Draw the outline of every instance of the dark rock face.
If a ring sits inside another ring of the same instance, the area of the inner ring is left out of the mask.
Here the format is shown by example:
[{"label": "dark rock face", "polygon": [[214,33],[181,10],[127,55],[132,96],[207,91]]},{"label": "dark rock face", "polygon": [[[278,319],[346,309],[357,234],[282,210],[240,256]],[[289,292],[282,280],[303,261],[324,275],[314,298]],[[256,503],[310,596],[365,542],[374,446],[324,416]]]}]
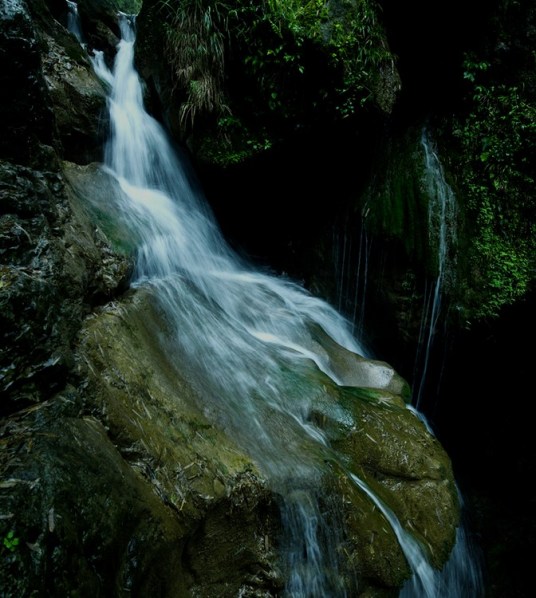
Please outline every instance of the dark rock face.
[{"label": "dark rock face", "polygon": [[[254,572],[261,568],[262,556],[256,546],[256,538],[265,538],[269,531],[261,517],[263,512],[273,520],[273,505],[258,479],[251,473],[244,473],[229,481],[228,495],[223,495],[195,519],[189,511],[193,505],[183,503],[183,514],[141,473],[142,461],[133,467],[135,453],[121,453],[110,440],[108,432],[96,417],[76,417],[75,389],[70,388],[55,400],[6,421],[2,432],[8,435],[0,464],[2,471],[0,502],[5,517],[2,523],[2,538],[12,529],[21,542],[12,553],[3,548],[0,581],[4,597],[14,597],[38,592],[53,596],[67,595],[76,590],[79,596],[88,597],[103,594],[119,597],[133,591],[140,596],[237,595],[248,576],[250,590],[262,583],[254,580]],[[264,587],[274,587],[274,581],[264,581]]]},{"label": "dark rock face", "polygon": [[48,159],[46,146],[54,145],[62,156],[75,161],[87,162],[99,158],[102,152],[103,134],[106,129],[103,119],[105,115],[105,92],[101,84],[94,75],[85,52],[65,27],[53,18],[43,0],[38,0],[28,7],[22,2],[11,5],[11,12],[6,12],[6,17],[0,20],[0,32],[3,61],[1,93],[2,125],[6,133],[2,138],[0,149],[2,156],[8,160],[26,164],[38,164]]},{"label": "dark rock face", "polygon": [[71,59],[65,49],[50,36],[44,34],[43,39],[47,46],[46,51],[43,56],[43,72],[54,114],[58,134],[62,147],[63,156],[80,163],[86,163],[100,158],[106,129],[106,116],[105,91],[101,83],[95,76],[86,57],[79,59]]},{"label": "dark rock face", "polygon": [[70,360],[70,347],[84,314],[99,297],[111,297],[117,288],[125,285],[129,267],[126,258],[114,255],[95,231],[64,181],[58,154],[79,161],[100,154],[99,116],[104,107],[104,91],[96,79],[79,43],[51,16],[44,2],[32,3],[33,21],[24,2],[4,2],[0,23],[0,47],[6,63],[3,73],[2,124],[5,131],[1,143],[0,187],[1,199],[0,209],[2,277],[1,293],[3,342],[1,352],[1,390],[4,396],[16,397],[17,407],[4,399],[1,411],[8,412],[24,405],[53,395],[64,383]]},{"label": "dark rock face", "polygon": [[8,463],[3,473],[9,481],[2,486],[1,495],[2,506],[10,516],[9,524],[23,543],[13,554],[3,555],[2,584],[4,596],[27,595],[36,591],[58,596],[71,593],[75,585],[80,596],[94,596],[104,591],[117,596],[133,587],[145,594],[156,591],[158,595],[181,595],[181,579],[173,576],[174,585],[169,587],[170,578],[164,571],[177,567],[182,550],[181,527],[171,513],[123,460],[108,438],[102,424],[93,418],[71,418],[63,416],[52,423],[49,417],[61,413],[55,401],[27,416],[24,422],[11,419],[7,455],[23,449],[24,459]]},{"label": "dark rock face", "polygon": [[[38,401],[42,390],[48,386],[51,394],[58,390],[58,386],[50,383],[54,379],[59,382],[58,372],[66,367],[69,357],[69,346],[82,315],[82,309],[79,298],[87,275],[75,259],[71,259],[66,246],[72,245],[72,231],[64,239],[62,226],[68,223],[68,213],[62,180],[58,173],[42,173],[4,162],[2,166],[2,285],[1,289],[3,342],[1,360],[2,366],[2,391],[16,397],[17,402]],[[2,409],[8,412],[14,407],[3,401]]]},{"label": "dark rock face", "polygon": [[41,160],[44,151],[40,144],[52,145],[54,137],[54,121],[41,68],[41,54],[35,29],[23,0],[10,2],[3,0],[0,15],[0,46],[2,70],[0,82],[0,121],[3,133],[0,142],[0,151],[3,158],[27,164]]},{"label": "dark rock face", "polygon": [[72,204],[61,173],[37,171],[7,163],[0,163],[2,211],[0,219],[2,265],[0,294],[2,331],[4,340],[0,354],[2,376],[1,392],[16,401],[16,405],[4,400],[1,407],[4,413],[38,400],[44,391],[46,398],[61,388],[71,359],[71,344],[83,318],[92,304],[104,298],[110,298],[121,288],[125,287],[130,267],[127,259],[113,253],[105,241],[91,226],[80,207]]}]

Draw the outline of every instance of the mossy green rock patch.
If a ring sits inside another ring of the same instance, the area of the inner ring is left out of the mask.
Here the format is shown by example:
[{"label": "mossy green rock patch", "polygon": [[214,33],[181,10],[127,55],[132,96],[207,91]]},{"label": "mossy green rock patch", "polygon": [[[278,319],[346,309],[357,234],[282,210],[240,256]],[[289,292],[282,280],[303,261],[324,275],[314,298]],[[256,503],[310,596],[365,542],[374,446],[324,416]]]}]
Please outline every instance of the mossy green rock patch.
[{"label": "mossy green rock patch", "polygon": [[[336,477],[348,528],[350,552],[353,545],[356,551],[353,558],[359,564],[358,569],[364,577],[373,579],[383,570],[382,583],[397,585],[409,573],[390,526],[379,511],[350,480],[348,473],[356,475],[394,512],[403,528],[419,540],[434,566],[441,568],[450,553],[455,540],[455,530],[459,522],[459,503],[450,461],[447,454],[416,413],[407,407],[399,392],[392,393],[392,385],[384,375],[386,370],[392,372],[387,364],[366,360],[331,342],[330,354],[337,355],[338,363],[344,363],[346,371],[352,371],[351,362],[355,363],[354,373],[347,380],[347,386],[339,387],[320,375],[316,383],[323,393],[317,393],[312,400],[311,418],[326,434],[335,453],[335,462],[332,473]],[[397,386],[404,381],[397,376]],[[388,564],[398,563],[391,568]]]},{"label": "mossy green rock patch", "polygon": [[437,440],[427,433],[423,424],[414,413],[407,410],[385,414],[386,407],[364,409],[359,402],[351,406],[366,433],[348,437],[336,443],[336,447],[344,453],[352,455],[351,469],[361,470],[363,478],[371,487],[395,512],[404,528],[418,538],[427,549],[432,563],[440,568],[447,558],[453,545],[455,528],[459,521],[459,504],[449,459]]},{"label": "mossy green rock patch", "polygon": [[[225,433],[206,418],[200,407],[201,401],[178,363],[168,356],[159,340],[165,333],[166,320],[159,311],[149,291],[139,291],[121,304],[111,305],[89,319],[81,335],[78,360],[80,373],[88,377],[85,393],[101,413],[110,436],[125,460],[144,477],[164,504],[171,508],[187,535],[183,567],[188,563],[191,574],[187,595],[217,595],[220,590],[226,595],[235,595],[245,583],[247,569],[262,567],[267,572],[263,578],[251,584],[265,589],[279,584],[273,548],[277,540],[279,517],[273,498],[255,465]],[[257,538],[271,538],[258,544]]]}]

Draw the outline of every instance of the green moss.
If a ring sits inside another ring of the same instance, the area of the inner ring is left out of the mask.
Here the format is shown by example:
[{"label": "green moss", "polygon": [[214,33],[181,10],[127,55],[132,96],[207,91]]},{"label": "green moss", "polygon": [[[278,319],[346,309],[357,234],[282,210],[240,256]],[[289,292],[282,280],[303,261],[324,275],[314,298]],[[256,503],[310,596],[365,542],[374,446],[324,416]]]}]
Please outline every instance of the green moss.
[{"label": "green moss", "polygon": [[407,256],[426,266],[431,275],[435,274],[437,260],[435,258],[436,248],[430,244],[428,233],[428,198],[423,187],[424,166],[422,152],[416,131],[412,131],[403,139],[392,142],[380,164],[375,181],[363,199],[362,211],[366,216],[367,228],[373,233],[392,240],[397,240],[404,249]]},{"label": "green moss", "polygon": [[86,166],[81,166],[68,162],[64,162],[64,173],[70,184],[81,209],[87,211],[93,223],[100,229],[115,252],[125,256],[132,256],[139,242],[125,222],[124,214],[118,206],[120,202],[118,198],[120,191],[115,180],[101,169],[99,165],[93,164]]},{"label": "green moss", "polygon": [[460,187],[465,199],[469,233],[473,241],[468,248],[465,296],[467,307],[467,319],[495,316],[499,314],[501,307],[522,298],[533,284],[536,261],[536,202],[534,192],[536,185],[536,174],[532,157],[536,151],[536,93],[523,73],[504,73],[499,65],[467,55],[464,66],[464,77],[468,83],[468,113],[458,121],[456,131],[462,165],[463,177]]},{"label": "green moss", "polygon": [[405,409],[406,397],[410,388],[406,383],[403,388],[403,392],[399,395],[395,395],[387,391],[374,388],[344,387],[340,390],[341,402],[344,405],[352,404],[357,400],[361,401],[382,409],[394,410],[401,409]]}]

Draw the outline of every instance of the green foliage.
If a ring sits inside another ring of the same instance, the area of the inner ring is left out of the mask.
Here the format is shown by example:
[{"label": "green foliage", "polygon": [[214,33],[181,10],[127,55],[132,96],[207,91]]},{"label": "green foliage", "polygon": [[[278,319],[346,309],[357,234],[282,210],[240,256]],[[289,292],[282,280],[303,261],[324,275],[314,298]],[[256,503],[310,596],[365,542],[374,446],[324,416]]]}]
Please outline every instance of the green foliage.
[{"label": "green foliage", "polygon": [[20,543],[20,539],[15,536],[15,531],[11,530],[3,537],[3,547],[11,552],[15,552],[17,548]]},{"label": "green foliage", "polygon": [[457,130],[462,146],[464,165],[462,189],[466,198],[468,213],[475,231],[473,242],[469,250],[469,261],[471,272],[468,293],[476,317],[496,316],[502,306],[513,302],[525,294],[532,280],[536,257],[536,213],[534,156],[536,149],[536,105],[521,85],[498,83],[493,75],[492,66],[487,62],[467,58],[464,65],[464,77],[470,84],[470,111]]},{"label": "green foliage", "polygon": [[377,0],[155,0],[158,8],[156,21],[163,30],[165,41],[164,55],[171,67],[173,101],[180,106],[179,122],[184,135],[195,131],[190,143],[206,158],[222,163],[236,163],[255,153],[268,149],[279,139],[321,120],[330,121],[355,115],[374,96],[373,92],[387,62],[392,66],[392,58],[384,40],[383,28],[377,19]]},{"label": "green foliage", "polygon": [[236,18],[238,38],[244,42],[245,49],[244,64],[251,74],[260,84],[264,97],[268,98],[269,109],[292,118],[301,111],[299,86],[308,84],[310,78],[315,77],[317,83],[321,82],[322,66],[331,73],[331,80],[315,95],[312,89],[312,101],[318,105],[331,103],[341,117],[351,116],[373,96],[371,90],[383,63],[392,59],[384,39],[384,33],[376,14],[376,4],[367,0],[238,0],[232,14]]},{"label": "green foliage", "polygon": [[289,0],[285,2],[281,0],[235,0],[229,16],[234,58],[241,62],[244,80],[252,100],[246,110],[257,116],[268,114],[275,115],[284,119],[295,118],[300,109],[301,86],[309,87],[307,81],[311,74],[311,64],[310,57],[312,44],[318,38],[320,25],[325,17],[324,0]]},{"label": "green foliage", "polygon": [[238,164],[258,153],[268,150],[272,147],[272,140],[265,129],[251,131],[241,120],[231,115],[219,118],[218,123],[219,137],[205,137],[200,153],[208,160],[222,167]]},{"label": "green foliage", "polygon": [[221,114],[229,111],[224,94],[224,72],[225,38],[227,27],[227,15],[228,7],[224,2],[208,0],[159,0],[159,8],[164,25],[166,53],[170,62],[175,90],[180,89],[185,94],[180,109],[180,120],[183,130],[192,127],[197,117],[202,114],[211,113]]},{"label": "green foliage", "polygon": [[393,59],[385,41],[384,33],[377,16],[375,5],[367,0],[354,3],[347,0],[339,4],[347,5],[347,10],[332,18],[330,43],[332,47],[332,58],[344,73],[342,85],[336,89],[340,97],[337,108],[343,117],[351,115],[355,110],[364,105],[373,98],[373,88],[381,70],[386,63],[391,63]]}]

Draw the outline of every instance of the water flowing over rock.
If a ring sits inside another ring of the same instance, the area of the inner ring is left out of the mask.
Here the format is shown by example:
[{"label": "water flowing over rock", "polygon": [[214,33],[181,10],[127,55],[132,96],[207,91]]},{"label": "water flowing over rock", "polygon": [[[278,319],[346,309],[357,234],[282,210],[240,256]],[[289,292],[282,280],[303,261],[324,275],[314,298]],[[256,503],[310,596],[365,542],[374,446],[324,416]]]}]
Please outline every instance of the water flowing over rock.
[{"label": "water flowing over rock", "polygon": [[[159,124],[144,111],[140,83],[132,65],[134,38],[131,17],[122,17],[119,55],[112,73],[99,53],[92,60],[108,93],[114,135],[107,149],[106,166],[85,163],[90,156],[65,141],[81,121],[76,106],[53,100],[56,128],[48,139],[31,138],[42,166],[20,164],[11,152],[2,164],[1,285],[3,352],[1,356],[3,404],[0,503],[2,538],[19,540],[5,550],[0,569],[0,583],[5,596],[81,594],[189,596],[394,596],[411,575],[421,578],[417,560],[429,571],[444,564],[454,543],[459,509],[449,458],[415,413],[407,408],[408,386],[387,363],[367,360],[340,314],[290,281],[257,272],[236,257],[222,239],[209,210],[196,193]],[[37,71],[41,74],[40,93],[54,95],[54,85],[72,85],[82,97],[88,84],[93,98],[102,95],[85,60],[76,61],[76,82],[51,37]],[[408,558],[408,545],[419,545],[414,560]],[[32,36],[30,17],[20,17]]]}]

